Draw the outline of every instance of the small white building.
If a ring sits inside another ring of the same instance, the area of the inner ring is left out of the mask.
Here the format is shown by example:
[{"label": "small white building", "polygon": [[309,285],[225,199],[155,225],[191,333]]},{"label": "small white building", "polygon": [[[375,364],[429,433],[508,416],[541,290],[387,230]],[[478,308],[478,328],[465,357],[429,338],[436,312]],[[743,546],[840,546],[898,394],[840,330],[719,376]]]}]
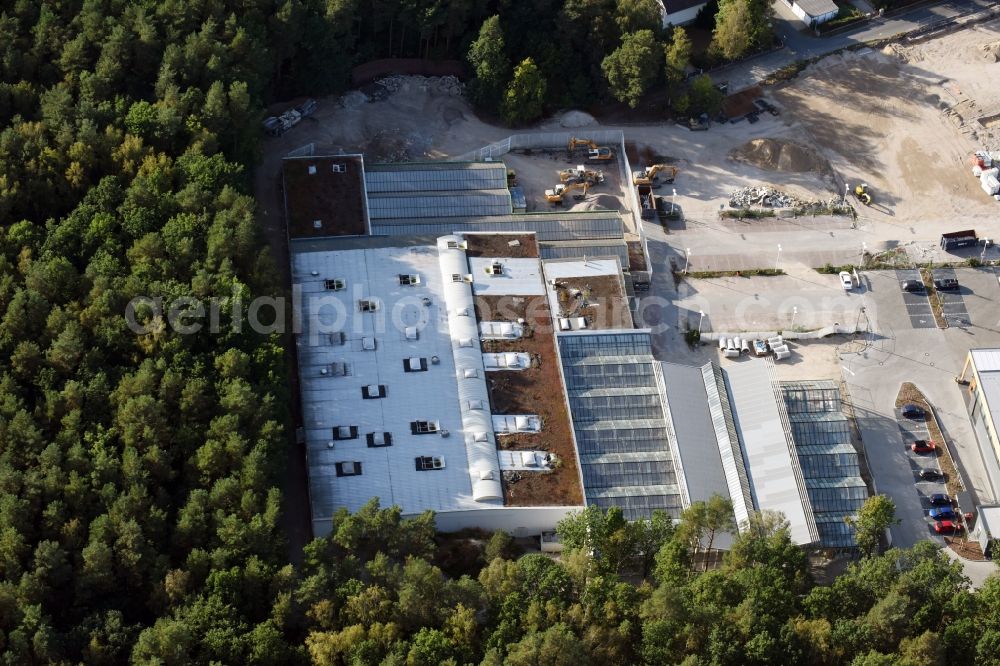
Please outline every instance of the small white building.
[{"label": "small white building", "polygon": [[[975,525],[970,536],[979,543],[984,553],[989,554],[989,549],[991,542],[996,542],[1000,541],[1000,505],[978,506]],[[998,553],[993,553],[994,558]]]},{"label": "small white building", "polygon": [[813,27],[826,22],[834,18],[838,15],[839,10],[836,4],[831,0],[791,0],[790,8],[807,26]]},{"label": "small white building", "polygon": [[661,10],[662,24],[665,29],[669,25],[679,26],[693,22],[699,11],[707,4],[705,0],[657,0]]}]

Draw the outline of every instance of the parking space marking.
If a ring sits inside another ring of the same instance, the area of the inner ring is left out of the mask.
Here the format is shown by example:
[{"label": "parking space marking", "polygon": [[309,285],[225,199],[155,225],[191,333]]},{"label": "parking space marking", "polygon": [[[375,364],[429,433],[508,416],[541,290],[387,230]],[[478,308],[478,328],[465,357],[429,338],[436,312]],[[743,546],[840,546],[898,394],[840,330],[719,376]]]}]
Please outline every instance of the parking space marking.
[{"label": "parking space marking", "polygon": [[[901,292],[903,301],[912,328],[916,329],[925,328],[936,328],[936,323],[934,319],[928,295],[925,289],[919,292]],[[912,269],[901,269],[895,271],[897,280],[900,284],[906,280],[914,280],[923,282],[918,270]]]},{"label": "parking space marking", "polygon": [[[937,291],[939,301],[942,306],[942,313],[944,318],[950,326],[962,326],[971,324],[971,319],[961,292],[965,288],[960,286],[959,291]],[[933,273],[934,279],[949,278],[957,278],[954,269],[935,269]]]}]

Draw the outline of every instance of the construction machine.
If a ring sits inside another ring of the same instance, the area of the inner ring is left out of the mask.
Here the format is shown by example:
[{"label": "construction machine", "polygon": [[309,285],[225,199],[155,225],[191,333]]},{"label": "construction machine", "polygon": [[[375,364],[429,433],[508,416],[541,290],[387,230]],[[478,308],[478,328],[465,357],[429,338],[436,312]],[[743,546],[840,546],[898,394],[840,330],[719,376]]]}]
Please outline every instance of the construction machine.
[{"label": "construction machine", "polygon": [[[663,164],[656,164],[643,170],[633,171],[633,185],[649,185],[655,187],[662,183],[673,183],[678,172],[676,167]],[[662,180],[659,180],[661,172],[663,173]]]},{"label": "construction machine", "polygon": [[854,188],[854,196],[862,203],[869,207],[872,203],[872,198],[868,190],[868,183],[861,183]]},{"label": "construction machine", "polygon": [[585,181],[591,186],[605,181],[603,171],[586,169],[584,165],[579,165],[574,168],[566,169],[559,171],[560,181],[563,183],[572,183]]},{"label": "construction machine", "polygon": [[582,200],[586,195],[590,186],[586,181],[567,184],[558,184],[552,189],[545,190],[545,197],[548,202],[558,205],[562,203],[565,195],[578,189],[582,189],[582,193],[573,195],[574,200]]},{"label": "construction machine", "polygon": [[588,149],[588,159],[593,160],[604,161],[612,159],[613,155],[610,147],[599,146],[594,142],[588,139],[579,139],[575,137],[571,137],[568,144],[568,151],[572,154],[577,148],[586,146]]}]

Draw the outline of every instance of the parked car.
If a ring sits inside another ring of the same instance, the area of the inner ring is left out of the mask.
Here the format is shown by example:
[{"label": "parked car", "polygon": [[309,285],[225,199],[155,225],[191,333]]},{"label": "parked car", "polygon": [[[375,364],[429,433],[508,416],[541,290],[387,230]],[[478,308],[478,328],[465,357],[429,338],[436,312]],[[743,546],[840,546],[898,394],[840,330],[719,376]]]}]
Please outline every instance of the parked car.
[{"label": "parked car", "polygon": [[949,520],[943,520],[935,523],[934,528],[936,533],[941,534],[952,534],[963,531],[961,525]]},{"label": "parked car", "polygon": [[960,285],[957,279],[953,278],[942,278],[938,279],[934,279],[934,283],[935,289],[943,291],[952,290],[958,290]]},{"label": "parked car", "polygon": [[956,514],[950,505],[949,507],[940,507],[931,509],[929,512],[930,517],[936,520],[945,520],[952,521],[956,519]]},{"label": "parked car", "polygon": [[901,410],[901,413],[904,418],[911,419],[922,419],[925,415],[925,410],[917,404],[904,404]]},{"label": "parked car", "polygon": [[932,506],[952,506],[952,500],[948,494],[942,493],[935,493],[930,496],[929,500]]},{"label": "parked car", "polygon": [[846,271],[839,272],[839,276],[842,286],[845,291],[851,291],[854,285],[852,277],[850,273]]},{"label": "parked car", "polygon": [[931,481],[940,480],[944,478],[942,473],[940,471],[932,469],[921,469],[918,474],[919,479],[923,481]]},{"label": "parked car", "polygon": [[911,445],[911,450],[915,453],[930,453],[935,451],[936,447],[934,442],[929,440],[915,440]]},{"label": "parked car", "polygon": [[905,280],[901,282],[901,289],[905,292],[921,292],[924,290],[924,286],[922,282],[918,280]]}]

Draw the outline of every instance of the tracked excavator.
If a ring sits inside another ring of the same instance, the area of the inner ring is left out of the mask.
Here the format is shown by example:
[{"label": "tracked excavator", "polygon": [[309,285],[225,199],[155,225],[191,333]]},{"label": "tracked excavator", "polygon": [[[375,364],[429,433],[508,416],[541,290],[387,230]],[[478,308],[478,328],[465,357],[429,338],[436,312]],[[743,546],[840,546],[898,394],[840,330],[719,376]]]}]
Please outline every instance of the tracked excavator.
[{"label": "tracked excavator", "polygon": [[586,169],[584,165],[578,165],[577,167],[568,169],[561,170],[559,174],[561,182],[566,184],[580,182],[586,182],[591,186],[604,182],[604,176],[603,171]]},{"label": "tracked excavator", "polygon": [[610,147],[599,146],[594,142],[588,139],[579,139],[573,136],[568,143],[568,151],[571,155],[578,147],[588,147],[588,153],[587,157],[589,160],[604,161],[612,159],[613,155]]},{"label": "tracked excavator", "polygon": [[854,188],[854,196],[862,203],[869,207],[872,203],[872,197],[868,190],[869,187],[867,183],[861,183]]},{"label": "tracked excavator", "polygon": [[582,200],[586,195],[590,186],[586,181],[567,184],[560,183],[553,188],[545,190],[545,197],[548,202],[558,205],[563,204],[564,196],[576,190],[581,189],[582,193],[573,195],[574,200]]},{"label": "tracked excavator", "polygon": [[679,170],[675,167],[663,164],[656,164],[643,170],[633,171],[633,185],[649,185],[655,187],[663,183],[673,183]]}]

